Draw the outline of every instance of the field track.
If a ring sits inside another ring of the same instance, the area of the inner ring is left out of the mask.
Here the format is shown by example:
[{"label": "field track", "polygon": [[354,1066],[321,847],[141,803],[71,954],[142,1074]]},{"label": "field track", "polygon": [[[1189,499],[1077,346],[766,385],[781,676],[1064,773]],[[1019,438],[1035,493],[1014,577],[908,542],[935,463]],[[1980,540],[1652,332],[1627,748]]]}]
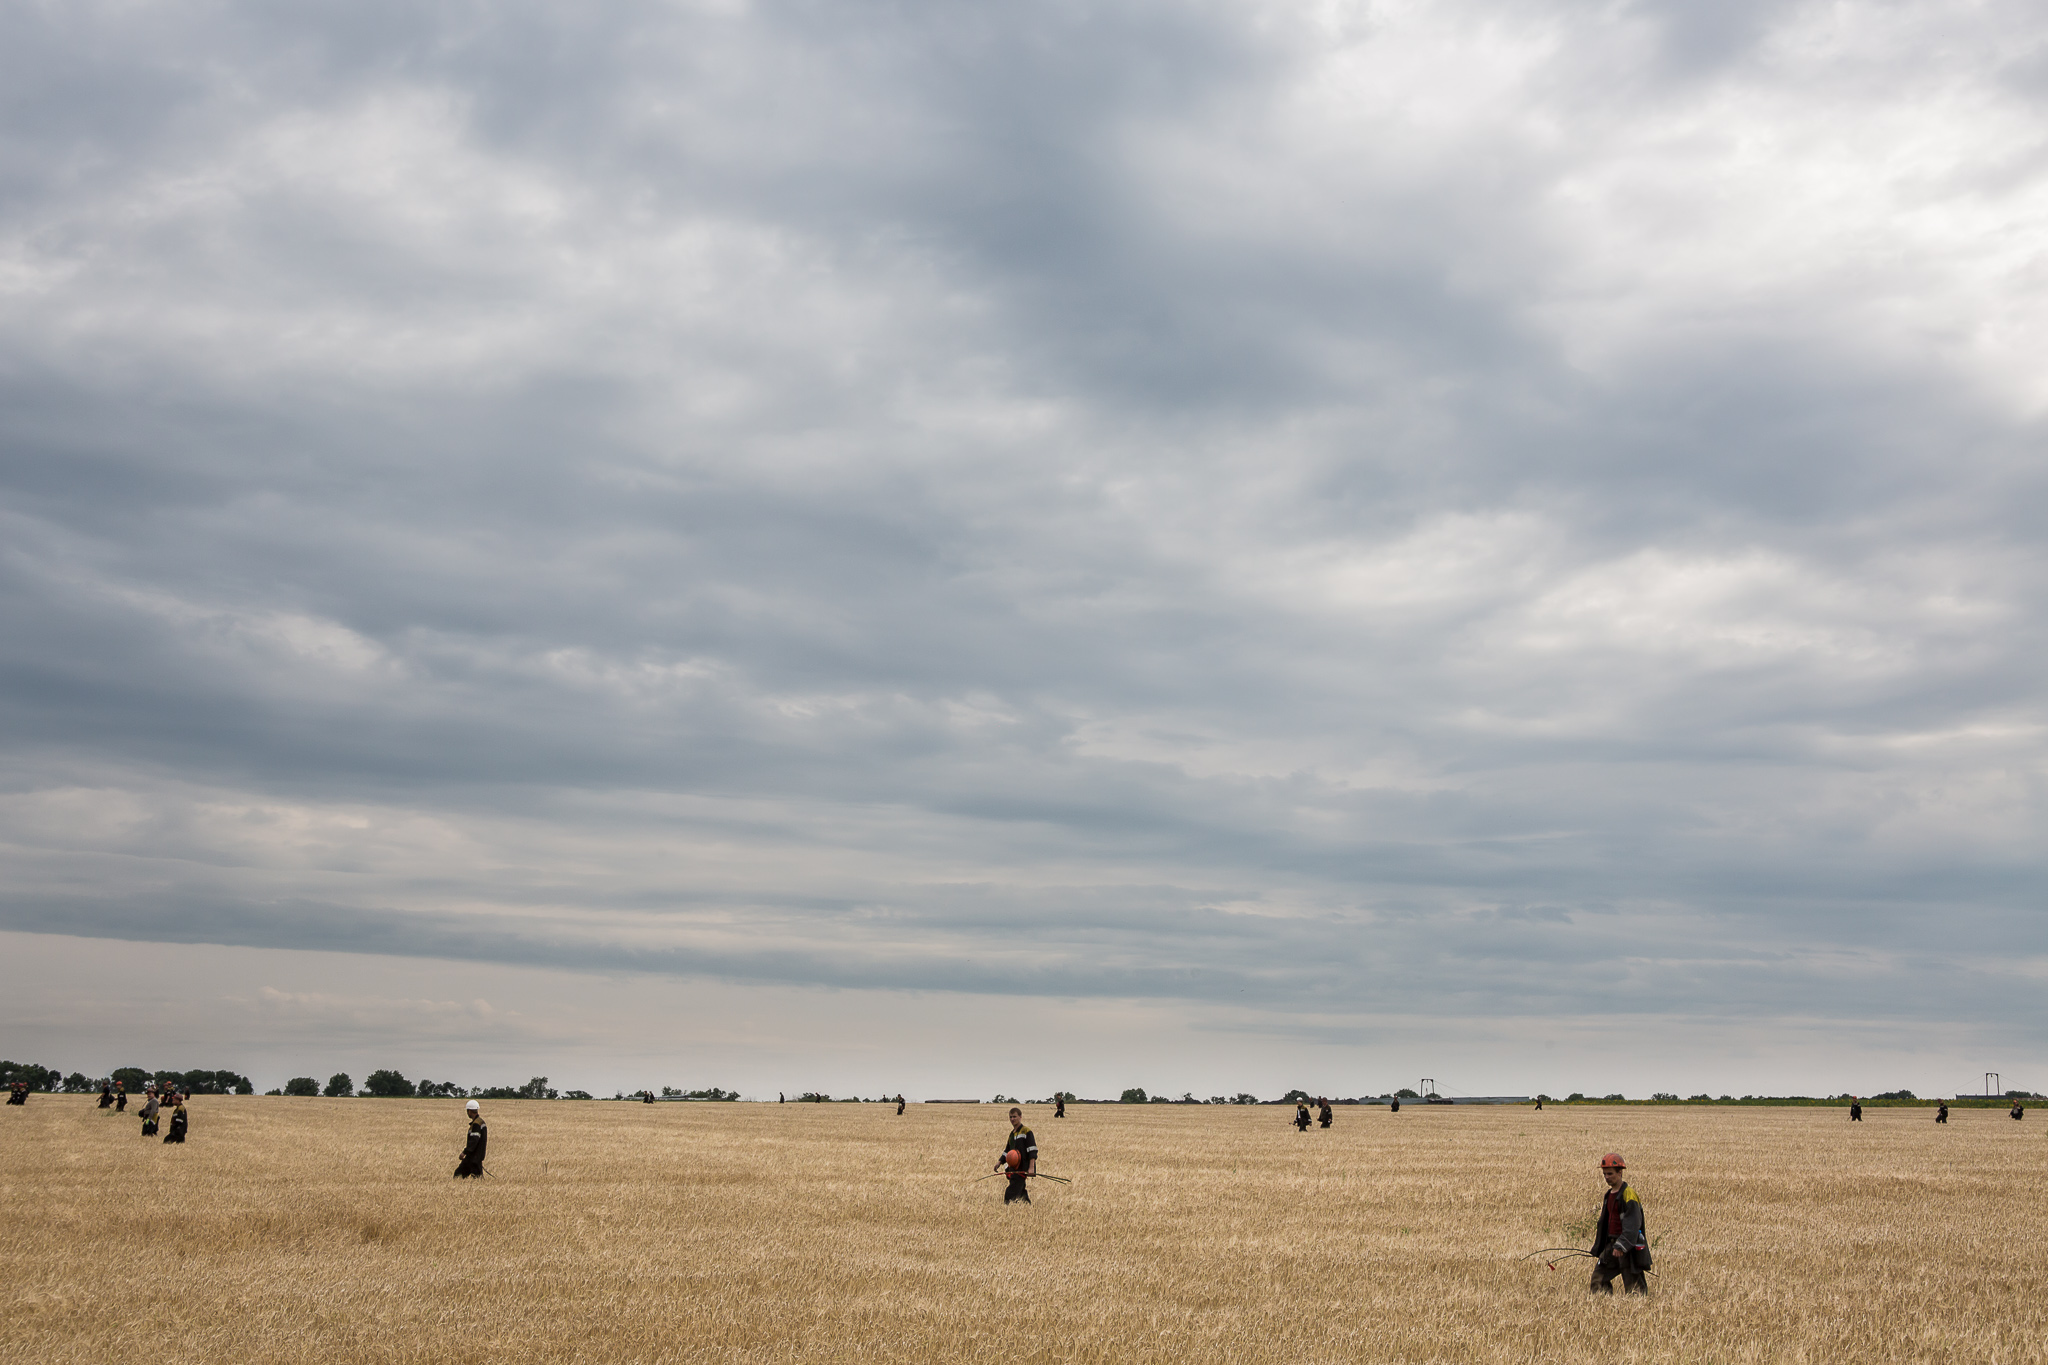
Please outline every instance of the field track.
[{"label": "field track", "polygon": [[[1334,1130],[1297,1135],[1282,1107],[1075,1106],[1065,1121],[1028,1109],[1060,1188],[1039,1181],[1032,1207],[1002,1208],[999,1179],[982,1182],[1006,1126],[996,1106],[785,1105],[486,1101],[493,1180],[454,1183],[463,1102],[204,1097],[192,1101],[192,1142],[169,1148],[80,1096],[40,1096],[0,1112],[0,1206],[6,1210],[0,1360],[30,1362],[419,1362],[914,1361],[918,1362],[1739,1361],[2048,1361],[2048,1116],[1959,1110],[1945,1130],[1923,1109],[1873,1109],[1855,1126],[1836,1108],[1339,1109]],[[1583,1262],[1514,1261],[1521,1251],[1577,1241],[1599,1198],[1598,1155],[1611,1147],[1627,1155],[1657,1242],[1652,1301],[1589,1300]]]}]

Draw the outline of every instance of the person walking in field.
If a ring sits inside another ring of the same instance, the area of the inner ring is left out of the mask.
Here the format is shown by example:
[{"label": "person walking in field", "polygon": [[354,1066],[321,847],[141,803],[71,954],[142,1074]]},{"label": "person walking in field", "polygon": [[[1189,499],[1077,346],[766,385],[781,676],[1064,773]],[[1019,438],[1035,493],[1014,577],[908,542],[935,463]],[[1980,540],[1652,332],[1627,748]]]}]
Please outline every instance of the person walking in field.
[{"label": "person walking in field", "polygon": [[468,1124],[465,1147],[454,1174],[455,1178],[478,1178],[484,1175],[484,1164],[488,1137],[487,1126],[482,1118],[478,1102],[470,1099],[466,1106]]},{"label": "person walking in field", "polygon": [[117,1113],[125,1112],[128,1096],[125,1090],[125,1081],[115,1081],[115,1109]]},{"label": "person walking in field", "polygon": [[1592,1252],[1595,1259],[1589,1286],[1590,1292],[1613,1294],[1612,1281],[1619,1274],[1627,1293],[1648,1294],[1646,1273],[1651,1265],[1642,1202],[1624,1177],[1625,1163],[1619,1153],[1605,1153],[1599,1165],[1608,1188],[1596,1221],[1596,1234]]},{"label": "person walking in field", "polygon": [[25,1106],[28,1090],[27,1082],[20,1079],[14,1079],[11,1085],[7,1104],[11,1106]]},{"label": "person walking in field", "polygon": [[1299,1100],[1297,1104],[1297,1113],[1293,1122],[1299,1132],[1304,1133],[1308,1130],[1311,1120],[1306,1100]]},{"label": "person walking in field", "polygon": [[1849,1117],[1851,1122],[1862,1122],[1862,1107],[1859,1099],[1852,1097],[1852,1103],[1849,1110]]},{"label": "person walking in field", "polygon": [[188,1122],[187,1110],[182,1098],[180,1098],[171,1117],[169,1129],[162,1140],[166,1143],[184,1144],[187,1138]]},{"label": "person walking in field", "polygon": [[2010,1116],[2014,1121],[2023,1120],[2025,1112],[2023,1104],[2016,1100],[2014,1103],[2010,1112]]},{"label": "person walking in field", "polygon": [[159,1123],[158,1117],[160,1106],[158,1097],[153,1090],[146,1092],[141,1111],[141,1135],[146,1138],[154,1136],[158,1133]]},{"label": "person walking in field", "polygon": [[99,1098],[97,1108],[104,1110],[109,1108],[113,1105],[112,1082],[104,1082]]},{"label": "person walking in field", "polygon": [[995,1163],[995,1170],[1008,1172],[1003,1201],[1006,1205],[1016,1201],[1030,1203],[1027,1181],[1035,1172],[1038,1150],[1034,1134],[1024,1125],[1022,1110],[1013,1106],[1009,1111],[1011,1126],[1004,1150]]},{"label": "person walking in field", "polygon": [[896,1099],[896,1112],[897,1116],[902,1116],[905,1111],[906,1102],[904,1097],[900,1092]]},{"label": "person walking in field", "polygon": [[1055,1097],[1055,1105],[1056,1105],[1054,1117],[1057,1119],[1063,1119],[1065,1114],[1065,1103],[1064,1092],[1058,1092]]},{"label": "person walking in field", "polygon": [[1328,1098],[1319,1099],[1319,1126],[1326,1130],[1332,1126],[1333,1120],[1333,1111]]},{"label": "person walking in field", "polygon": [[1939,1101],[1935,1119],[1936,1124],[1947,1124],[1949,1116],[1949,1108],[1945,1100]]}]

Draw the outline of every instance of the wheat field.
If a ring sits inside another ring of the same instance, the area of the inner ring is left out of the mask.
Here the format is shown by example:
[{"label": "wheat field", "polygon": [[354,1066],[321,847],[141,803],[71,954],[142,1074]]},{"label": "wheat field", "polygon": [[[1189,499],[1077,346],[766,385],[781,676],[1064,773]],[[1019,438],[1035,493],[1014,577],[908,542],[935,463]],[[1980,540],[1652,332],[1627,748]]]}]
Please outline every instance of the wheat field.
[{"label": "wheat field", "polygon": [[[2048,1356],[2048,1221],[2039,1199],[2048,1125],[1962,1110],[1942,1129],[1921,1109],[1873,1109],[1855,1126],[1837,1109],[1627,1108],[1339,1108],[1334,1129],[1297,1134],[1284,1107],[1073,1106],[1063,1121],[1030,1106],[1048,1170],[1075,1183],[1035,1182],[1032,1206],[1003,1207],[1000,1179],[972,1183],[998,1153],[1007,1124],[996,1106],[683,1104],[488,1102],[491,1180],[451,1181],[464,1127],[461,1101],[198,1097],[186,1147],[139,1138],[136,1119],[95,1110],[91,1096],[39,1096],[0,1113],[6,1314],[0,1357],[8,1361],[551,1362],[814,1361],[2034,1361]],[[1528,1249],[1581,1241],[1602,1189],[1594,1164],[1607,1148],[1622,1150],[1646,1205],[1658,1270],[1649,1300],[1587,1295],[1585,1261],[1516,1261]]]}]

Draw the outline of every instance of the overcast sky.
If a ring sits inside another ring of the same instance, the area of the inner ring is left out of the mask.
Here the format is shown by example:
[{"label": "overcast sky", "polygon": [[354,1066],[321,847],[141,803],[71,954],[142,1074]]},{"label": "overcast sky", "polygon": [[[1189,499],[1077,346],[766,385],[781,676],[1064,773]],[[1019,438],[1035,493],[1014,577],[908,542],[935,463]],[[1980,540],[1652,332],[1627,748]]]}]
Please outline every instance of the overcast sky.
[{"label": "overcast sky", "polygon": [[463,1082],[951,1093],[1378,1091],[1428,1075],[1463,1093],[1976,1089],[1983,1071],[2048,1089],[2048,729],[2048,17],[2034,1],[1731,2],[379,4],[9,5],[0,8],[0,920],[5,1055],[70,1068],[230,1066],[260,1080],[384,1066]]}]

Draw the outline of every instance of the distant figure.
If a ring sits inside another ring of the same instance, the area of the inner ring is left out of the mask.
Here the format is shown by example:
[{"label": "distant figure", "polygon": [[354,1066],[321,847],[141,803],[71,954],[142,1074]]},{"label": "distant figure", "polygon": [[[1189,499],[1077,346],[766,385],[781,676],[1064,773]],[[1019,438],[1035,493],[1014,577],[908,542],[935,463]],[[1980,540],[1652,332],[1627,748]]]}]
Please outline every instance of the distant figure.
[{"label": "distant figure", "polygon": [[125,1090],[125,1082],[115,1081],[115,1108],[117,1113],[125,1112],[128,1096]]},{"label": "distant figure", "polygon": [[1534,1107],[1536,1112],[1541,1112],[1543,1108],[1543,1098],[1539,1095],[1536,1099]]},{"label": "distant figure", "polygon": [[1055,1100],[1056,1105],[1054,1117],[1057,1119],[1064,1119],[1065,1107],[1064,1093],[1062,1092],[1056,1095]]},{"label": "distant figure", "polygon": [[1038,1151],[1034,1134],[1024,1125],[1022,1110],[1013,1106],[1009,1111],[1011,1130],[1006,1140],[1006,1147],[994,1166],[997,1171],[1007,1170],[1009,1174],[1003,1198],[1005,1205],[1017,1201],[1031,1203],[1026,1180],[1034,1175]]},{"label": "distant figure", "polygon": [[454,1173],[455,1178],[477,1178],[483,1175],[487,1144],[487,1126],[481,1116],[479,1103],[471,1099],[467,1104],[468,1127],[465,1146],[459,1164]]},{"label": "distant figure", "polygon": [[188,1118],[185,1103],[180,1099],[171,1117],[169,1129],[162,1140],[166,1143],[184,1144],[187,1136]]},{"label": "distant figure", "polygon": [[785,1102],[785,1096],[782,1092],[778,1092],[778,1103],[780,1104]]},{"label": "distant figure", "polygon": [[2025,1112],[2023,1105],[2019,1102],[2015,1101],[2010,1112],[2010,1116],[2014,1121],[2023,1120]]},{"label": "distant figure", "polygon": [[1935,1118],[1937,1124],[1947,1124],[1949,1117],[1949,1107],[1944,1100],[1939,1102]]},{"label": "distant figure", "polygon": [[903,1095],[900,1092],[896,1099],[896,1114],[900,1116],[904,1115],[906,1102]]},{"label": "distant figure", "polygon": [[1396,1114],[1400,1111],[1401,1105],[1401,1097],[1397,1094],[1391,1098],[1390,1112]]},{"label": "distant figure", "polygon": [[141,1112],[141,1135],[146,1138],[157,1135],[159,1126],[158,1117],[160,1106],[157,1094],[152,1090],[146,1091]]},{"label": "distant figure", "polygon": [[1305,1133],[1309,1128],[1311,1120],[1307,1104],[1305,1100],[1297,1102],[1297,1112],[1294,1122],[1299,1132]]},{"label": "distant figure", "polygon": [[1862,1107],[1859,1099],[1852,1098],[1852,1103],[1849,1110],[1849,1117],[1852,1122],[1862,1122]]},{"label": "distant figure", "polygon": [[1329,1101],[1325,1098],[1320,1101],[1319,1112],[1319,1123],[1320,1127],[1327,1130],[1332,1126],[1333,1118],[1333,1112]]},{"label": "distant figure", "polygon": [[651,1104],[655,1103],[655,1098],[651,1090],[642,1091],[643,1102],[647,1104]]},{"label": "distant figure", "polygon": [[11,1106],[25,1106],[28,1091],[27,1082],[17,1079],[12,1082],[7,1104]]},{"label": "distant figure", "polygon": [[103,1083],[97,1107],[101,1109],[110,1108],[114,1103],[111,1082]]},{"label": "distant figure", "polygon": [[1642,1203],[1624,1178],[1625,1162],[1618,1153],[1607,1153],[1599,1164],[1608,1189],[1596,1218],[1596,1236],[1592,1251],[1595,1261],[1589,1285],[1591,1292],[1613,1294],[1612,1281],[1619,1274],[1627,1293],[1648,1294],[1646,1273],[1651,1266]]}]

